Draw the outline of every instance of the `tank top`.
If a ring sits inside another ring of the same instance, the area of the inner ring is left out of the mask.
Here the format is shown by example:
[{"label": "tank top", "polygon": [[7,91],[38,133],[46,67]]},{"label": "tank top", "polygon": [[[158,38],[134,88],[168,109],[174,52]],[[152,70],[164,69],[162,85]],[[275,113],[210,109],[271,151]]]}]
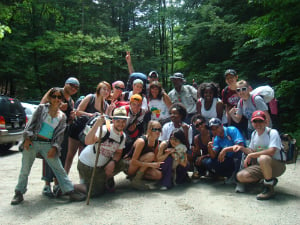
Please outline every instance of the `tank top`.
[{"label": "tank top", "polygon": [[[205,102],[204,98],[200,98],[201,106],[201,113],[204,118],[208,121],[212,118],[217,118],[217,107],[216,109],[217,102],[222,101],[218,98],[213,98],[213,102],[209,110],[206,110],[205,107]],[[225,111],[223,109],[222,123],[225,124],[227,123],[227,120]]]}]

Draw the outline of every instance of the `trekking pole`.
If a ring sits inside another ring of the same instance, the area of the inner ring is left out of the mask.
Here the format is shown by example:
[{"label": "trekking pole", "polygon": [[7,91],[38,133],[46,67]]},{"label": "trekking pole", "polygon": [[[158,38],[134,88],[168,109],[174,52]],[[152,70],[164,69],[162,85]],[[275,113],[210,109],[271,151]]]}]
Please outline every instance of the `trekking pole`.
[{"label": "trekking pole", "polygon": [[93,169],[91,178],[89,188],[88,197],[87,195],[86,205],[89,205],[89,202],[92,188],[94,179],[94,174],[95,176],[96,169],[98,162],[98,160],[100,153],[101,138],[102,134],[102,126],[101,124],[99,137],[98,144],[99,142],[96,154],[95,164]]}]

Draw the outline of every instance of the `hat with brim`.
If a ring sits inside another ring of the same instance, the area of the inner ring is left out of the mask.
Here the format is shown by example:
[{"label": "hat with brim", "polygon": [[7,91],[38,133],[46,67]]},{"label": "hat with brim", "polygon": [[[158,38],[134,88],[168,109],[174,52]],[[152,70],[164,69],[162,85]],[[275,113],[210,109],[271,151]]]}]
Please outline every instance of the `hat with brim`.
[{"label": "hat with brim", "polygon": [[121,119],[128,119],[129,117],[127,116],[127,112],[125,108],[126,107],[118,107],[120,108],[116,108],[113,113],[112,119],[116,120]]},{"label": "hat with brim", "polygon": [[252,122],[255,120],[260,120],[264,121],[266,120],[266,116],[264,112],[260,110],[256,110],[258,111],[253,112],[251,119],[251,123]]},{"label": "hat with brim", "polygon": [[151,71],[148,75],[148,77],[153,78],[158,78],[158,73],[155,71]]},{"label": "hat with brim", "polygon": [[185,80],[184,75],[182,73],[178,72],[179,73],[174,73],[171,77],[170,75],[170,79],[178,79]]},{"label": "hat with brim", "polygon": [[222,125],[222,121],[220,119],[216,118],[213,118],[209,120],[209,127],[216,126],[221,126]]}]

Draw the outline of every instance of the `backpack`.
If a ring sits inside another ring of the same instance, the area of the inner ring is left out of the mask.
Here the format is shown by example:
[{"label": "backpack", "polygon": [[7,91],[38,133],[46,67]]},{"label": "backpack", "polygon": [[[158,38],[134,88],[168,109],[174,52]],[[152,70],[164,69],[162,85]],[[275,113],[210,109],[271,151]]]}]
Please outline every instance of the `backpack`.
[{"label": "backpack", "polygon": [[[284,143],[282,141],[282,137],[280,134],[281,142],[281,148],[280,150],[281,162],[290,163],[292,163],[288,161],[289,148],[289,144],[287,149],[285,145],[284,147]],[[267,133],[270,139],[270,133],[272,129],[271,128],[267,128]],[[253,132],[253,137],[257,132],[255,129]],[[284,159],[284,154],[286,159],[285,161]],[[296,157],[297,159],[297,156]]]},{"label": "backpack", "polygon": [[[85,146],[86,146],[85,142],[85,138],[87,134],[92,127],[95,123],[97,120],[99,116],[98,116],[91,118],[87,123],[83,131],[80,132],[79,137],[80,142]],[[108,119],[106,119],[106,125],[107,131],[105,135],[101,139],[101,143],[103,143],[107,140],[108,140],[112,142],[117,142],[113,139],[109,138],[110,134],[110,120]],[[120,144],[121,144],[124,138],[123,132],[119,143]],[[94,148],[94,153],[95,151],[95,146]]]},{"label": "backpack", "polygon": [[[256,88],[250,92],[251,96],[252,103],[256,108],[255,97],[258,96],[258,95],[262,97],[264,101],[267,105],[272,115],[277,115],[278,113],[278,102],[276,98],[274,96],[274,89],[267,85],[265,86],[261,86]],[[244,100],[240,99],[240,106],[243,107],[243,101]]]},{"label": "backpack", "polygon": [[288,134],[280,134],[281,141],[283,146],[283,149],[286,154],[287,159],[286,162],[288,164],[296,163],[297,158],[298,154],[298,149],[296,145],[296,139],[292,138],[292,136]]},{"label": "backpack", "polygon": [[141,79],[143,82],[143,89],[142,94],[146,95],[146,85],[148,81],[147,76],[145,74],[137,72],[135,72],[130,75],[126,85],[126,91],[132,91],[133,81],[136,79]]}]

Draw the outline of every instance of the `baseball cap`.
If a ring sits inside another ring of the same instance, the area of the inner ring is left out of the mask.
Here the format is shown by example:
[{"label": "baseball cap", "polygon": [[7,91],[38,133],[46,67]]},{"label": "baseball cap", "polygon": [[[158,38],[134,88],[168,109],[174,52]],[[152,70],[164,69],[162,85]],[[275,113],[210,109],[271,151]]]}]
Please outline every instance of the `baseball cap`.
[{"label": "baseball cap", "polygon": [[221,126],[222,125],[222,121],[220,119],[216,118],[213,118],[209,120],[209,127],[216,126]]},{"label": "baseball cap", "polygon": [[237,74],[235,70],[231,69],[227,69],[224,74],[225,77],[230,74],[231,75],[236,76]]},{"label": "baseball cap", "polygon": [[65,82],[65,84],[71,84],[79,86],[80,84],[77,78],[73,77],[69,77]]},{"label": "baseball cap", "polygon": [[138,84],[142,84],[143,86],[144,82],[140,79],[136,79],[133,81],[133,85]]},{"label": "baseball cap", "polygon": [[135,94],[130,97],[130,102],[137,101],[140,103],[142,103],[142,96],[138,94]]},{"label": "baseball cap", "polygon": [[120,119],[128,119],[129,117],[127,116],[127,112],[125,108],[126,107],[121,107],[114,109],[113,116],[112,118],[115,120]]},{"label": "baseball cap", "polygon": [[155,71],[151,71],[148,75],[148,77],[153,78],[158,78],[158,73]]},{"label": "baseball cap", "polygon": [[170,79],[180,79],[184,80],[185,79],[183,74],[179,72],[176,73],[174,73],[171,77],[170,75]]},{"label": "baseball cap", "polygon": [[253,112],[251,119],[251,122],[256,119],[262,120],[265,121],[266,120],[266,116],[264,112],[260,110],[256,110],[258,111]]}]

